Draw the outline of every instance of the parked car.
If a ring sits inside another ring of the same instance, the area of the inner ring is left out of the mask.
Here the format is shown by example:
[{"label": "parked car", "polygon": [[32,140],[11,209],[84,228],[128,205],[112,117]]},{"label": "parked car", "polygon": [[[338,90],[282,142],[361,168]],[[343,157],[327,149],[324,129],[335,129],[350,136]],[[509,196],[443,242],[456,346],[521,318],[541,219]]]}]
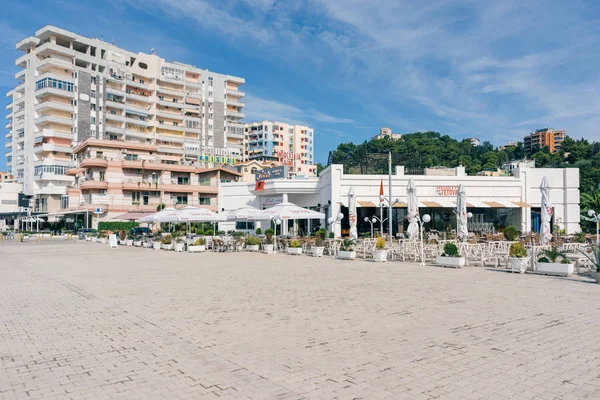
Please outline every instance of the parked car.
[{"label": "parked car", "polygon": [[95,233],[98,231],[96,229],[86,228],[82,228],[84,229],[79,229],[77,232],[78,238],[82,240],[85,239],[88,234]]},{"label": "parked car", "polygon": [[147,227],[137,227],[131,229],[130,232],[133,236],[147,236],[152,234],[151,230]]}]

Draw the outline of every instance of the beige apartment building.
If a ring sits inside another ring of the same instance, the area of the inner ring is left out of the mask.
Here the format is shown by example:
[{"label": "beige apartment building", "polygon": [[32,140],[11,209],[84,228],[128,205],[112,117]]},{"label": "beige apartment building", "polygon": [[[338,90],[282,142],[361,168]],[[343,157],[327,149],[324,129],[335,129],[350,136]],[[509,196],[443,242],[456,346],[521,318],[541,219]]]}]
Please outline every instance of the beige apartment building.
[{"label": "beige apartment building", "polygon": [[[126,178],[129,171],[117,172],[116,163],[131,161],[118,159],[111,155],[105,166],[96,155],[92,161],[85,162],[86,154],[103,153],[102,147],[115,150],[124,156],[140,151],[139,157],[148,157],[148,163],[161,165],[161,179],[176,176],[178,171],[189,173],[189,185],[199,187],[188,191],[190,204],[197,204],[195,194],[206,193],[206,185],[195,184],[198,171],[218,171],[221,166],[242,161],[244,157],[245,135],[243,122],[244,93],[240,89],[245,79],[196,68],[190,65],[167,61],[155,54],[134,53],[97,39],[92,39],[52,26],[46,26],[16,44],[16,48],[25,53],[16,60],[16,66],[23,68],[14,76],[19,83],[7,94],[12,100],[8,107],[6,158],[9,171],[23,187],[23,193],[34,196],[36,212],[52,212],[71,209],[71,189],[81,190],[78,207],[96,208],[96,190],[102,190],[118,199],[110,181],[85,184],[85,177],[99,178],[98,168],[106,168],[105,178],[111,177],[115,185],[120,172]],[[127,209],[127,201],[116,200],[107,207]],[[121,187],[123,199],[132,197],[129,190]],[[169,196],[176,192],[153,190]],[[67,173],[74,168],[79,170],[78,174]]]},{"label": "beige apartment building", "polygon": [[244,124],[245,128],[247,148],[247,160],[254,160],[263,162],[268,161],[281,165],[288,166],[290,176],[316,176],[317,169],[314,160],[315,135],[313,129],[307,126],[293,125],[282,122],[263,121]]},{"label": "beige apartment building", "polygon": [[166,206],[181,207],[188,205],[199,206],[215,211],[219,209],[219,188],[221,183],[238,181],[241,174],[232,167],[223,167],[205,168],[194,162],[183,162],[179,156],[162,154],[158,151],[158,145],[93,139],[87,139],[74,148],[77,167],[71,169],[66,173],[74,179],[74,184],[69,188],[65,197],[63,207],[69,211],[86,211],[93,215],[92,226],[95,226],[97,221],[114,219],[126,213],[136,213],[155,212],[160,203]]},{"label": "beige apartment building", "polygon": [[553,153],[561,148],[567,132],[563,130],[557,130],[550,128],[543,128],[535,131],[524,137],[524,149],[525,155],[530,155],[534,153],[539,149],[546,147],[548,147],[550,153]]}]

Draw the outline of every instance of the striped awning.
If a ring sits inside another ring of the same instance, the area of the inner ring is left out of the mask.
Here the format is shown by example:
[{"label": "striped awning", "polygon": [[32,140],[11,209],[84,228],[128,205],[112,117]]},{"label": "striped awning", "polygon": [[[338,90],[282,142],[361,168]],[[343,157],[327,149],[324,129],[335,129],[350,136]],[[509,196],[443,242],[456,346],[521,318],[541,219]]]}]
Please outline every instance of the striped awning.
[{"label": "striped awning", "polygon": [[483,203],[487,204],[489,207],[494,208],[506,208],[506,205],[498,202],[496,201],[487,201]]},{"label": "striped awning", "polygon": [[356,203],[361,207],[378,207],[377,205],[370,201],[360,201],[360,200]]},{"label": "striped awning", "polygon": [[128,109],[126,109],[126,113],[128,114],[139,115],[137,116],[147,117],[148,115],[148,113],[145,113],[140,111],[136,111]]},{"label": "striped awning", "polygon": [[442,208],[456,208],[456,202],[452,201],[448,199],[440,199],[442,198],[436,200],[436,202],[440,204]]},{"label": "striped awning", "polygon": [[404,202],[401,202],[394,204],[393,208],[407,208],[408,206],[408,204]]},{"label": "striped awning", "polygon": [[478,200],[468,199],[467,202],[467,208],[489,208],[491,207],[487,204]]},{"label": "striped awning", "polygon": [[187,113],[193,113],[200,114],[200,110],[196,109],[192,109],[186,108],[184,111]]},{"label": "striped awning", "polygon": [[442,205],[436,202],[432,201],[421,201],[419,205],[419,207],[436,208],[442,208]]},{"label": "striped awning", "polygon": [[513,201],[512,203],[519,207],[524,208],[530,208],[533,207],[529,204],[524,202],[517,202]]}]

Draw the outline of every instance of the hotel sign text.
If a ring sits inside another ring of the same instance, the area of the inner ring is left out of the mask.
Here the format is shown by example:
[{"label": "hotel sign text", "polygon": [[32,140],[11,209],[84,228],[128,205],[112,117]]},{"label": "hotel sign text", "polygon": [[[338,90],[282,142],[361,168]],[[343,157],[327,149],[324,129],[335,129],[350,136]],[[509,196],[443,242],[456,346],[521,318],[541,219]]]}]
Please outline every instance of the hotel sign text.
[{"label": "hotel sign text", "polygon": [[437,195],[442,196],[457,196],[458,192],[458,186],[436,186],[436,191]]}]

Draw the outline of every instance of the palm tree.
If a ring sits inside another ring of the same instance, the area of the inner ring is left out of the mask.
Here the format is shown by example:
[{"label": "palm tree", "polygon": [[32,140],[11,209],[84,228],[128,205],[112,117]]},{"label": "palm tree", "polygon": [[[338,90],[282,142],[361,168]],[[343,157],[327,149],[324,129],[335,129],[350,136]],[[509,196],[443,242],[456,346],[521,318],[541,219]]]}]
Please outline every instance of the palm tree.
[{"label": "palm tree", "polygon": [[556,261],[559,257],[563,258],[567,258],[567,253],[563,251],[560,251],[557,246],[552,246],[550,249],[542,250],[542,252],[552,263],[556,263]]},{"label": "palm tree", "polygon": [[583,213],[589,210],[593,210],[599,212],[600,212],[600,191],[596,189],[591,188],[589,192],[581,193],[581,204]]}]

